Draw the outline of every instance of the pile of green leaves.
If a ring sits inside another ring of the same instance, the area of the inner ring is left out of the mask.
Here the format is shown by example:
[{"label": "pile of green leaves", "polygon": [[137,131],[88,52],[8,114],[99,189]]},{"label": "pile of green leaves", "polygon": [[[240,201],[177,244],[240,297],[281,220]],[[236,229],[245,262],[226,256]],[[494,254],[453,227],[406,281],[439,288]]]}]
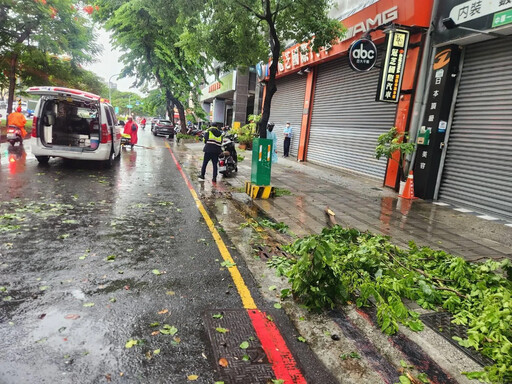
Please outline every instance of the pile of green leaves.
[{"label": "pile of green leaves", "polygon": [[185,140],[187,140],[200,141],[200,137],[197,136],[180,133],[179,132],[176,136],[176,137],[178,141],[182,139]]},{"label": "pile of green leaves", "polygon": [[321,234],[301,238],[286,248],[294,257],[286,262],[286,274],[291,284],[294,296],[312,310],[327,308],[353,301],[358,307],[376,305],[378,323],[385,334],[397,333],[399,322],[417,332],[424,328],[418,313],[411,310],[404,304],[408,300],[413,301],[425,309],[449,311],[453,316],[453,322],[469,327],[467,340],[457,339],[461,345],[473,348],[495,361],[494,365],[485,367],[485,371],[466,373],[468,377],[490,382],[512,382],[512,280],[512,263],[508,259],[500,262],[489,260],[482,263],[470,263],[461,258],[426,247],[420,248],[411,242],[408,249],[402,249],[394,245],[385,237],[336,226],[322,230]]}]

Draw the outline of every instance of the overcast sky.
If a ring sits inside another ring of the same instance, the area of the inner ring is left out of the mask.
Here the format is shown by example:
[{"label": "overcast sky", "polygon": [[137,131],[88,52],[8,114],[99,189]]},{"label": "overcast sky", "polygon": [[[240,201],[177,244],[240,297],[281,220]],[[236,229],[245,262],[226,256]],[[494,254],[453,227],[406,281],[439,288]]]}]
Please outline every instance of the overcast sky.
[{"label": "overcast sky", "polygon": [[[113,49],[110,43],[110,37],[108,32],[101,28],[98,28],[98,39],[97,41],[103,48],[102,52],[97,56],[96,62],[86,65],[85,68],[92,71],[102,78],[107,82],[111,76],[115,75],[119,74],[123,68],[123,64],[119,62],[121,56],[121,52]],[[135,80],[132,78],[128,78],[118,79],[114,76],[112,79],[112,83],[117,83],[117,89],[121,91],[129,91],[138,93],[142,95],[142,92],[137,89],[130,87]]]}]

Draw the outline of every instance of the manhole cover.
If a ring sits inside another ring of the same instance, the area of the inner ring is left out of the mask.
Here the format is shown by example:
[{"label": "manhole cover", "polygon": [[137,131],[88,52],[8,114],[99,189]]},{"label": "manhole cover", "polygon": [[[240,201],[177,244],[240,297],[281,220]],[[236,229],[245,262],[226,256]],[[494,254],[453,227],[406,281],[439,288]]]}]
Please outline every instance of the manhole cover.
[{"label": "manhole cover", "polygon": [[420,315],[420,319],[428,326],[476,362],[483,366],[493,365],[494,361],[489,358],[482,355],[473,349],[466,348],[458,344],[458,342],[452,339],[453,336],[457,336],[463,339],[467,339],[467,328],[462,325],[453,324],[451,314],[447,312],[435,312],[437,313],[432,313]]},{"label": "manhole cover", "polygon": [[[226,383],[255,384],[259,383],[266,384],[275,377],[272,367],[256,335],[250,318],[245,310],[218,310],[205,312],[204,319],[207,332],[213,349],[213,353],[219,377],[218,380]],[[223,366],[219,364],[220,359],[225,359],[224,364],[227,362],[227,366]],[[241,346],[248,347],[243,349]]]},{"label": "manhole cover", "polygon": [[278,246],[277,245],[273,246],[266,246],[257,245],[256,249],[261,260],[266,261],[271,260],[274,256],[287,257],[289,256]]}]

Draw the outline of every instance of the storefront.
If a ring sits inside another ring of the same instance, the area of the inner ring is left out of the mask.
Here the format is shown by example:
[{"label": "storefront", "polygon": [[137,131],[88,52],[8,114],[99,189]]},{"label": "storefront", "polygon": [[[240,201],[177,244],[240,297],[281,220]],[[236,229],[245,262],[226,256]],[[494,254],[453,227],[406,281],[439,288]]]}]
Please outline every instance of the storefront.
[{"label": "storefront", "polygon": [[236,122],[244,125],[247,121],[248,114],[253,114],[255,99],[256,73],[254,67],[244,71],[236,70],[226,73],[218,73],[216,77],[211,76],[210,81],[201,91],[201,95],[200,100],[205,111],[209,116],[209,121],[215,123],[231,126]]},{"label": "storefront", "polygon": [[306,81],[307,77],[302,75],[291,75],[276,80],[277,91],[273,99],[269,122],[275,123],[274,129],[278,138],[278,153],[283,154],[283,130],[287,121],[289,121],[292,128],[292,138],[290,148],[290,156],[295,157],[297,156],[299,144],[305,89],[306,91]]},{"label": "storefront", "polygon": [[[277,92],[272,99],[271,120],[276,124],[278,136],[281,140],[282,126],[289,120],[294,128],[294,140],[291,154],[301,161],[309,161],[317,164],[354,171],[383,179],[387,171],[395,180],[398,172],[384,160],[377,161],[374,154],[378,136],[395,126],[401,131],[408,130],[408,117],[411,98],[414,93],[414,85],[418,69],[417,65],[421,50],[422,37],[430,22],[432,1],[412,0],[382,0],[370,3],[341,21],[347,29],[344,39],[331,47],[327,47],[314,54],[307,43],[297,44],[283,52],[277,76]],[[394,103],[376,102],[377,89],[379,84],[381,59],[385,52],[386,31],[398,26],[411,32],[410,45],[405,62],[401,96]],[[351,44],[364,36],[371,39],[377,46],[377,62],[374,68],[365,72],[357,72],[351,69],[348,62],[348,52]],[[395,185],[394,179],[390,184]]]},{"label": "storefront", "polygon": [[[430,127],[431,133],[430,145],[439,139],[441,150],[432,152],[428,146],[421,146],[416,159],[415,176],[420,187],[417,194],[424,198],[432,198],[458,206],[504,218],[512,219],[512,102],[512,3],[490,0],[475,13],[470,1],[452,1],[441,4],[435,20],[437,29],[434,36],[435,52],[443,52],[447,47],[462,46],[459,65],[455,70],[456,81],[450,102],[451,108],[446,118]],[[430,115],[427,109],[425,116],[427,122]],[[469,32],[465,27],[478,30]],[[424,161],[431,155],[432,161]],[[436,168],[436,157],[440,158]],[[436,78],[434,69],[431,77]],[[496,37],[502,35],[509,37]]]}]

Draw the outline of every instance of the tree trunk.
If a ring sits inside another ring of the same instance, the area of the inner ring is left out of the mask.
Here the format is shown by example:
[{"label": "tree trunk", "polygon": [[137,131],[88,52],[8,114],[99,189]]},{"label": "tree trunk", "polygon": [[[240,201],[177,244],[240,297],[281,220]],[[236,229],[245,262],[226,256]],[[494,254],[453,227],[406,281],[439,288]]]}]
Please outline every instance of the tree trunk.
[{"label": "tree trunk", "polygon": [[175,99],[174,101],[176,106],[177,107],[180,119],[180,123],[181,131],[182,133],[186,133],[187,130],[186,125],[186,119],[185,112],[184,108],[182,104],[179,100]]},{"label": "tree trunk", "polygon": [[269,79],[267,85],[266,93],[264,102],[262,118],[259,123],[258,128],[260,138],[266,138],[267,125],[270,117],[271,103],[272,98],[277,89],[275,82],[278,66],[280,51],[280,44],[272,17],[270,15],[267,21],[269,25],[270,43],[272,54],[272,62],[269,69]]},{"label": "tree trunk", "polygon": [[10,62],[9,76],[9,89],[7,107],[6,114],[9,115],[12,111],[12,106],[14,101],[14,97],[16,86],[16,72],[19,54],[17,52],[13,52]]}]

